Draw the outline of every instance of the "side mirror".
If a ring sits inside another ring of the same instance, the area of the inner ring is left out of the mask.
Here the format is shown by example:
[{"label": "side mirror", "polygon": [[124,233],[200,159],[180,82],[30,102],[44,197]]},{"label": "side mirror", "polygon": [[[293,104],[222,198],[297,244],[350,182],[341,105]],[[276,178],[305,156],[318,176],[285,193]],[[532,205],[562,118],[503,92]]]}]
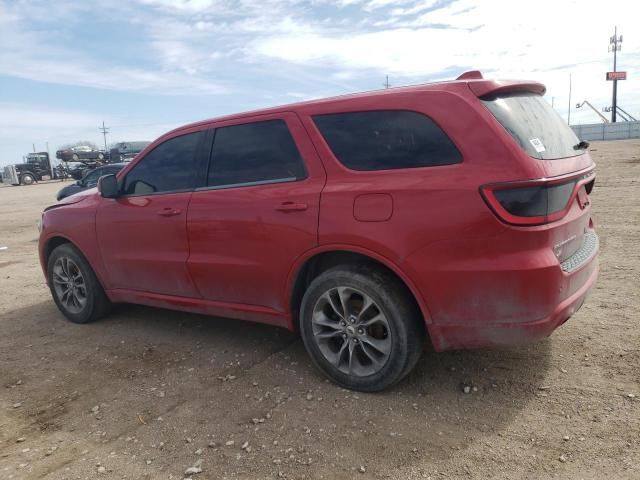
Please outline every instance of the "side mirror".
[{"label": "side mirror", "polygon": [[117,180],[115,174],[111,174],[100,177],[98,181],[97,187],[102,197],[107,198],[116,198],[119,193],[119,188]]}]

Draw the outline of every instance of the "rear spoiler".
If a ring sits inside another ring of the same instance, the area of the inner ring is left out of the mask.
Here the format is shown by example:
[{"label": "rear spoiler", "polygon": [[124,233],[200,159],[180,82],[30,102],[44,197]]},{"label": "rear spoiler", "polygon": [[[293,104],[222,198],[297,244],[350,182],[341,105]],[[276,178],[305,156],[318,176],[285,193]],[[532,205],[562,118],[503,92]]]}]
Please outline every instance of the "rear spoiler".
[{"label": "rear spoiler", "polygon": [[546,91],[546,87],[540,83],[531,81],[493,80],[484,79],[480,71],[470,71],[462,74],[455,80],[466,80],[471,91],[478,97],[496,96],[511,93],[515,93],[526,92],[540,95],[544,95]]}]

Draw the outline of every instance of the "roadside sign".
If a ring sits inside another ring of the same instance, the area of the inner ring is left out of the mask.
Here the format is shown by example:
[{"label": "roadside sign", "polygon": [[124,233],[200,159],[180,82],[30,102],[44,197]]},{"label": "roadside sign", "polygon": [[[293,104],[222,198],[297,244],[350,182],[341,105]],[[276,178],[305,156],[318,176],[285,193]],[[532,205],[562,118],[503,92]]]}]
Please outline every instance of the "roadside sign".
[{"label": "roadside sign", "polygon": [[627,72],[625,71],[618,71],[614,72],[607,72],[606,75],[606,79],[607,81],[614,80],[626,80],[627,78]]}]

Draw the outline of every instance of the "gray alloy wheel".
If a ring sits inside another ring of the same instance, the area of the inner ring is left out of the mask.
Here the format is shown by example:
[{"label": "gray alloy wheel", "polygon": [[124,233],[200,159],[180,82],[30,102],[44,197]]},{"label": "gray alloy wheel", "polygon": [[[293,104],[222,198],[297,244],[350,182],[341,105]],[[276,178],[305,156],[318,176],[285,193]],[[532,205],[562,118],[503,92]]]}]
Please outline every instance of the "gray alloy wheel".
[{"label": "gray alloy wheel", "polygon": [[55,262],[53,268],[53,283],[54,291],[60,303],[69,313],[76,314],[80,313],[85,307],[87,303],[87,289],[84,277],[78,265],[70,258],[66,256],[61,256]]},{"label": "gray alloy wheel", "polygon": [[380,391],[400,381],[415,365],[423,349],[425,334],[424,322],[417,305],[410,292],[399,279],[382,267],[363,263],[338,265],[322,272],[310,282],[302,299],[299,318],[300,332],[306,349],[316,367],[330,379],[342,387],[365,392]]},{"label": "gray alloy wheel", "polygon": [[391,331],[388,321],[383,311],[370,296],[354,288],[348,287],[336,287],[328,290],[318,299],[313,310],[312,323],[313,337],[320,351],[326,360],[343,373],[356,376],[369,376],[381,370],[388,361],[392,346]]},{"label": "gray alloy wheel", "polygon": [[21,178],[21,183],[24,185],[32,185],[35,181],[34,177],[30,174],[24,174]]},{"label": "gray alloy wheel", "polygon": [[108,312],[111,304],[89,263],[79,250],[70,243],[63,243],[52,250],[47,262],[47,282],[56,305],[66,318],[75,323],[87,323],[99,319]]}]

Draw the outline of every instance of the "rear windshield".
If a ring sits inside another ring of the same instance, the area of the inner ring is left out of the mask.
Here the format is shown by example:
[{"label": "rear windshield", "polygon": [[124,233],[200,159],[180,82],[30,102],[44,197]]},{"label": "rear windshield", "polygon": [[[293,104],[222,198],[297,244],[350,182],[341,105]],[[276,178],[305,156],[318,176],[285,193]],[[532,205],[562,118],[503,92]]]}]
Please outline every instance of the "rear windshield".
[{"label": "rear windshield", "polygon": [[538,159],[549,160],[576,156],[584,153],[584,149],[573,149],[580,141],[571,129],[557,113],[540,95],[532,94],[514,94],[512,95],[502,96],[483,99],[483,103],[503,126],[530,156]]}]

